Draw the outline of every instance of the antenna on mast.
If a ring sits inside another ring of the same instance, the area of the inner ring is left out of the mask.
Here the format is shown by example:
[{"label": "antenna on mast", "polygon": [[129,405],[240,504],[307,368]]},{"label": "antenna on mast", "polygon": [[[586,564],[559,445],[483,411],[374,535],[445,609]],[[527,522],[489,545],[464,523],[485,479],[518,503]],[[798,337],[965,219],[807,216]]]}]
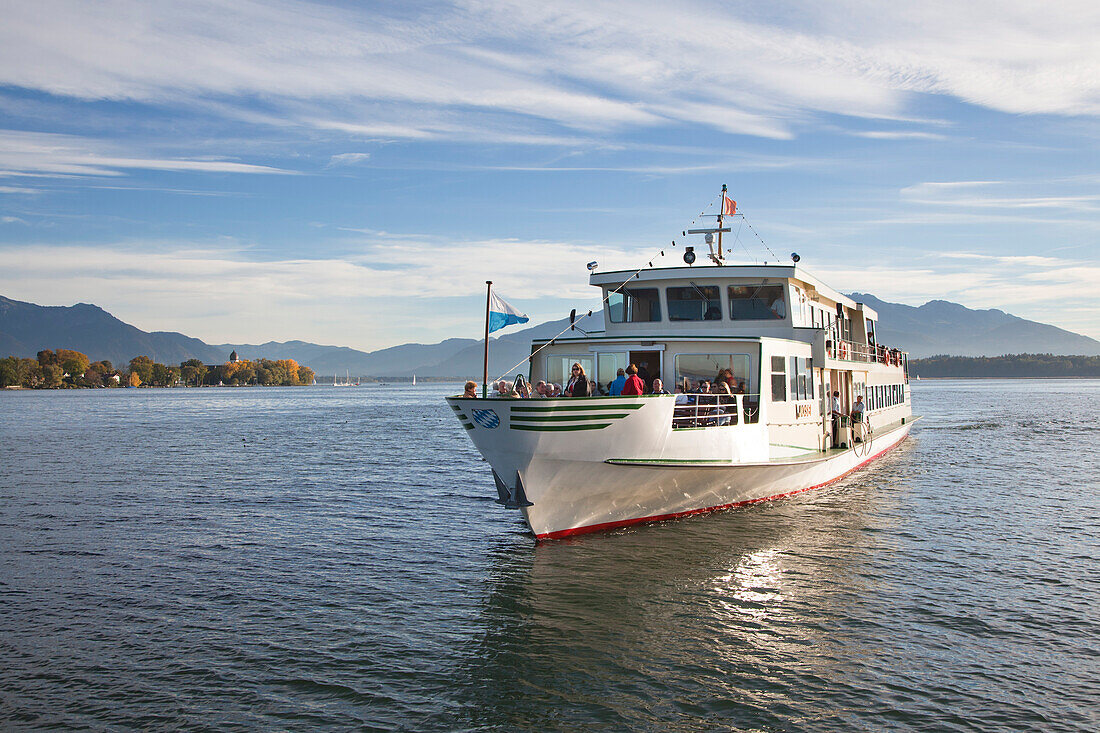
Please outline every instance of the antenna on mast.
[{"label": "antenna on mast", "polygon": [[[710,259],[718,266],[724,265],[724,256],[722,246],[722,232],[731,232],[731,229],[723,226],[724,218],[728,211],[729,215],[733,215],[735,208],[735,203],[727,197],[727,186],[723,183],[721,204],[717,218],[717,228],[687,230],[685,234],[704,234],[704,240],[708,247]],[[715,248],[715,233],[717,233],[717,252]]]}]

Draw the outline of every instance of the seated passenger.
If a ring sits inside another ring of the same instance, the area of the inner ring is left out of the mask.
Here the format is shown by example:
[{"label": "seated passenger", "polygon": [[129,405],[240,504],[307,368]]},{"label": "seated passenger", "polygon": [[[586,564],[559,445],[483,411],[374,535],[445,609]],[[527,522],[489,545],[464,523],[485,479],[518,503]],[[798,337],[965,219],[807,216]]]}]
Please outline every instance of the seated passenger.
[{"label": "seated passenger", "polygon": [[538,398],[545,398],[549,396],[548,391],[548,386],[546,382],[540,379],[536,384],[535,389],[535,396]]},{"label": "seated passenger", "polygon": [[617,371],[617,377],[609,384],[609,395],[614,396],[618,396],[622,394],[623,387],[627,380],[624,369],[620,367]]},{"label": "seated passenger", "polygon": [[476,382],[472,381],[467,381],[464,386],[464,398],[477,398],[476,390],[477,386]]},{"label": "seated passenger", "polygon": [[547,385],[548,397],[554,397],[554,398],[562,396],[562,388],[560,384],[555,383],[551,383]]},{"label": "seated passenger", "polygon": [[653,386],[652,393],[660,395],[665,395],[672,394],[665,390],[664,388],[662,380],[659,378],[654,378],[652,385]]},{"label": "seated passenger", "polygon": [[496,385],[497,397],[506,398],[511,398],[516,396],[513,391],[511,385],[505,380],[500,380]]},{"label": "seated passenger", "polygon": [[622,396],[641,396],[644,392],[644,385],[641,379],[638,375],[638,369],[636,365],[632,364],[627,367],[626,372],[629,376],[626,379],[621,392]]}]

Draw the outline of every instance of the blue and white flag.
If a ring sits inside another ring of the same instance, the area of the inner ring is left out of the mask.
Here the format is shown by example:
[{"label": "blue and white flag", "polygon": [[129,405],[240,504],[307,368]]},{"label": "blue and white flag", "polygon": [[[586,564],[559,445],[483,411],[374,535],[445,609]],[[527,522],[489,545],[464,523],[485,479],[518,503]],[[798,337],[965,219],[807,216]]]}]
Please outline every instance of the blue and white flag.
[{"label": "blue and white flag", "polygon": [[489,326],[488,331],[491,333],[512,324],[529,322],[529,316],[521,313],[494,293],[490,293],[489,318]]}]

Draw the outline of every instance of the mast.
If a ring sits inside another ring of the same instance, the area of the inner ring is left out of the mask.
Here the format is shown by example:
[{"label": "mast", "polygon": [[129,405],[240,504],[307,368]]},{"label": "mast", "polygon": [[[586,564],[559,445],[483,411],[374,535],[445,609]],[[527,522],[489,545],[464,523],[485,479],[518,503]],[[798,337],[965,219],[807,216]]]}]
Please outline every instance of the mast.
[{"label": "mast", "polygon": [[719,262],[724,259],[724,252],[722,242],[723,224],[724,218],[725,204],[727,196],[727,185],[722,183],[722,190],[721,205],[719,209],[719,213],[717,219],[718,255]]},{"label": "mast", "polygon": [[485,318],[484,351],[482,393],[482,397],[487,399],[488,385],[487,387],[488,364],[489,342],[489,324],[491,293],[492,281],[486,281],[487,289],[486,309]]}]

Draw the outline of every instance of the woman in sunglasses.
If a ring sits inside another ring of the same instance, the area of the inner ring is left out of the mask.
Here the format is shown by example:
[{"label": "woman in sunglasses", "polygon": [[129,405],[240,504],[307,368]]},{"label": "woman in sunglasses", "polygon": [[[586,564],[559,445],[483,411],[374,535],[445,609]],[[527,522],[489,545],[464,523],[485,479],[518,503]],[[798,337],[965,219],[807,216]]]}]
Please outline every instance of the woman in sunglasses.
[{"label": "woman in sunglasses", "polygon": [[589,396],[589,382],[580,363],[573,363],[571,370],[571,375],[563,392],[566,397],[585,397]]}]

